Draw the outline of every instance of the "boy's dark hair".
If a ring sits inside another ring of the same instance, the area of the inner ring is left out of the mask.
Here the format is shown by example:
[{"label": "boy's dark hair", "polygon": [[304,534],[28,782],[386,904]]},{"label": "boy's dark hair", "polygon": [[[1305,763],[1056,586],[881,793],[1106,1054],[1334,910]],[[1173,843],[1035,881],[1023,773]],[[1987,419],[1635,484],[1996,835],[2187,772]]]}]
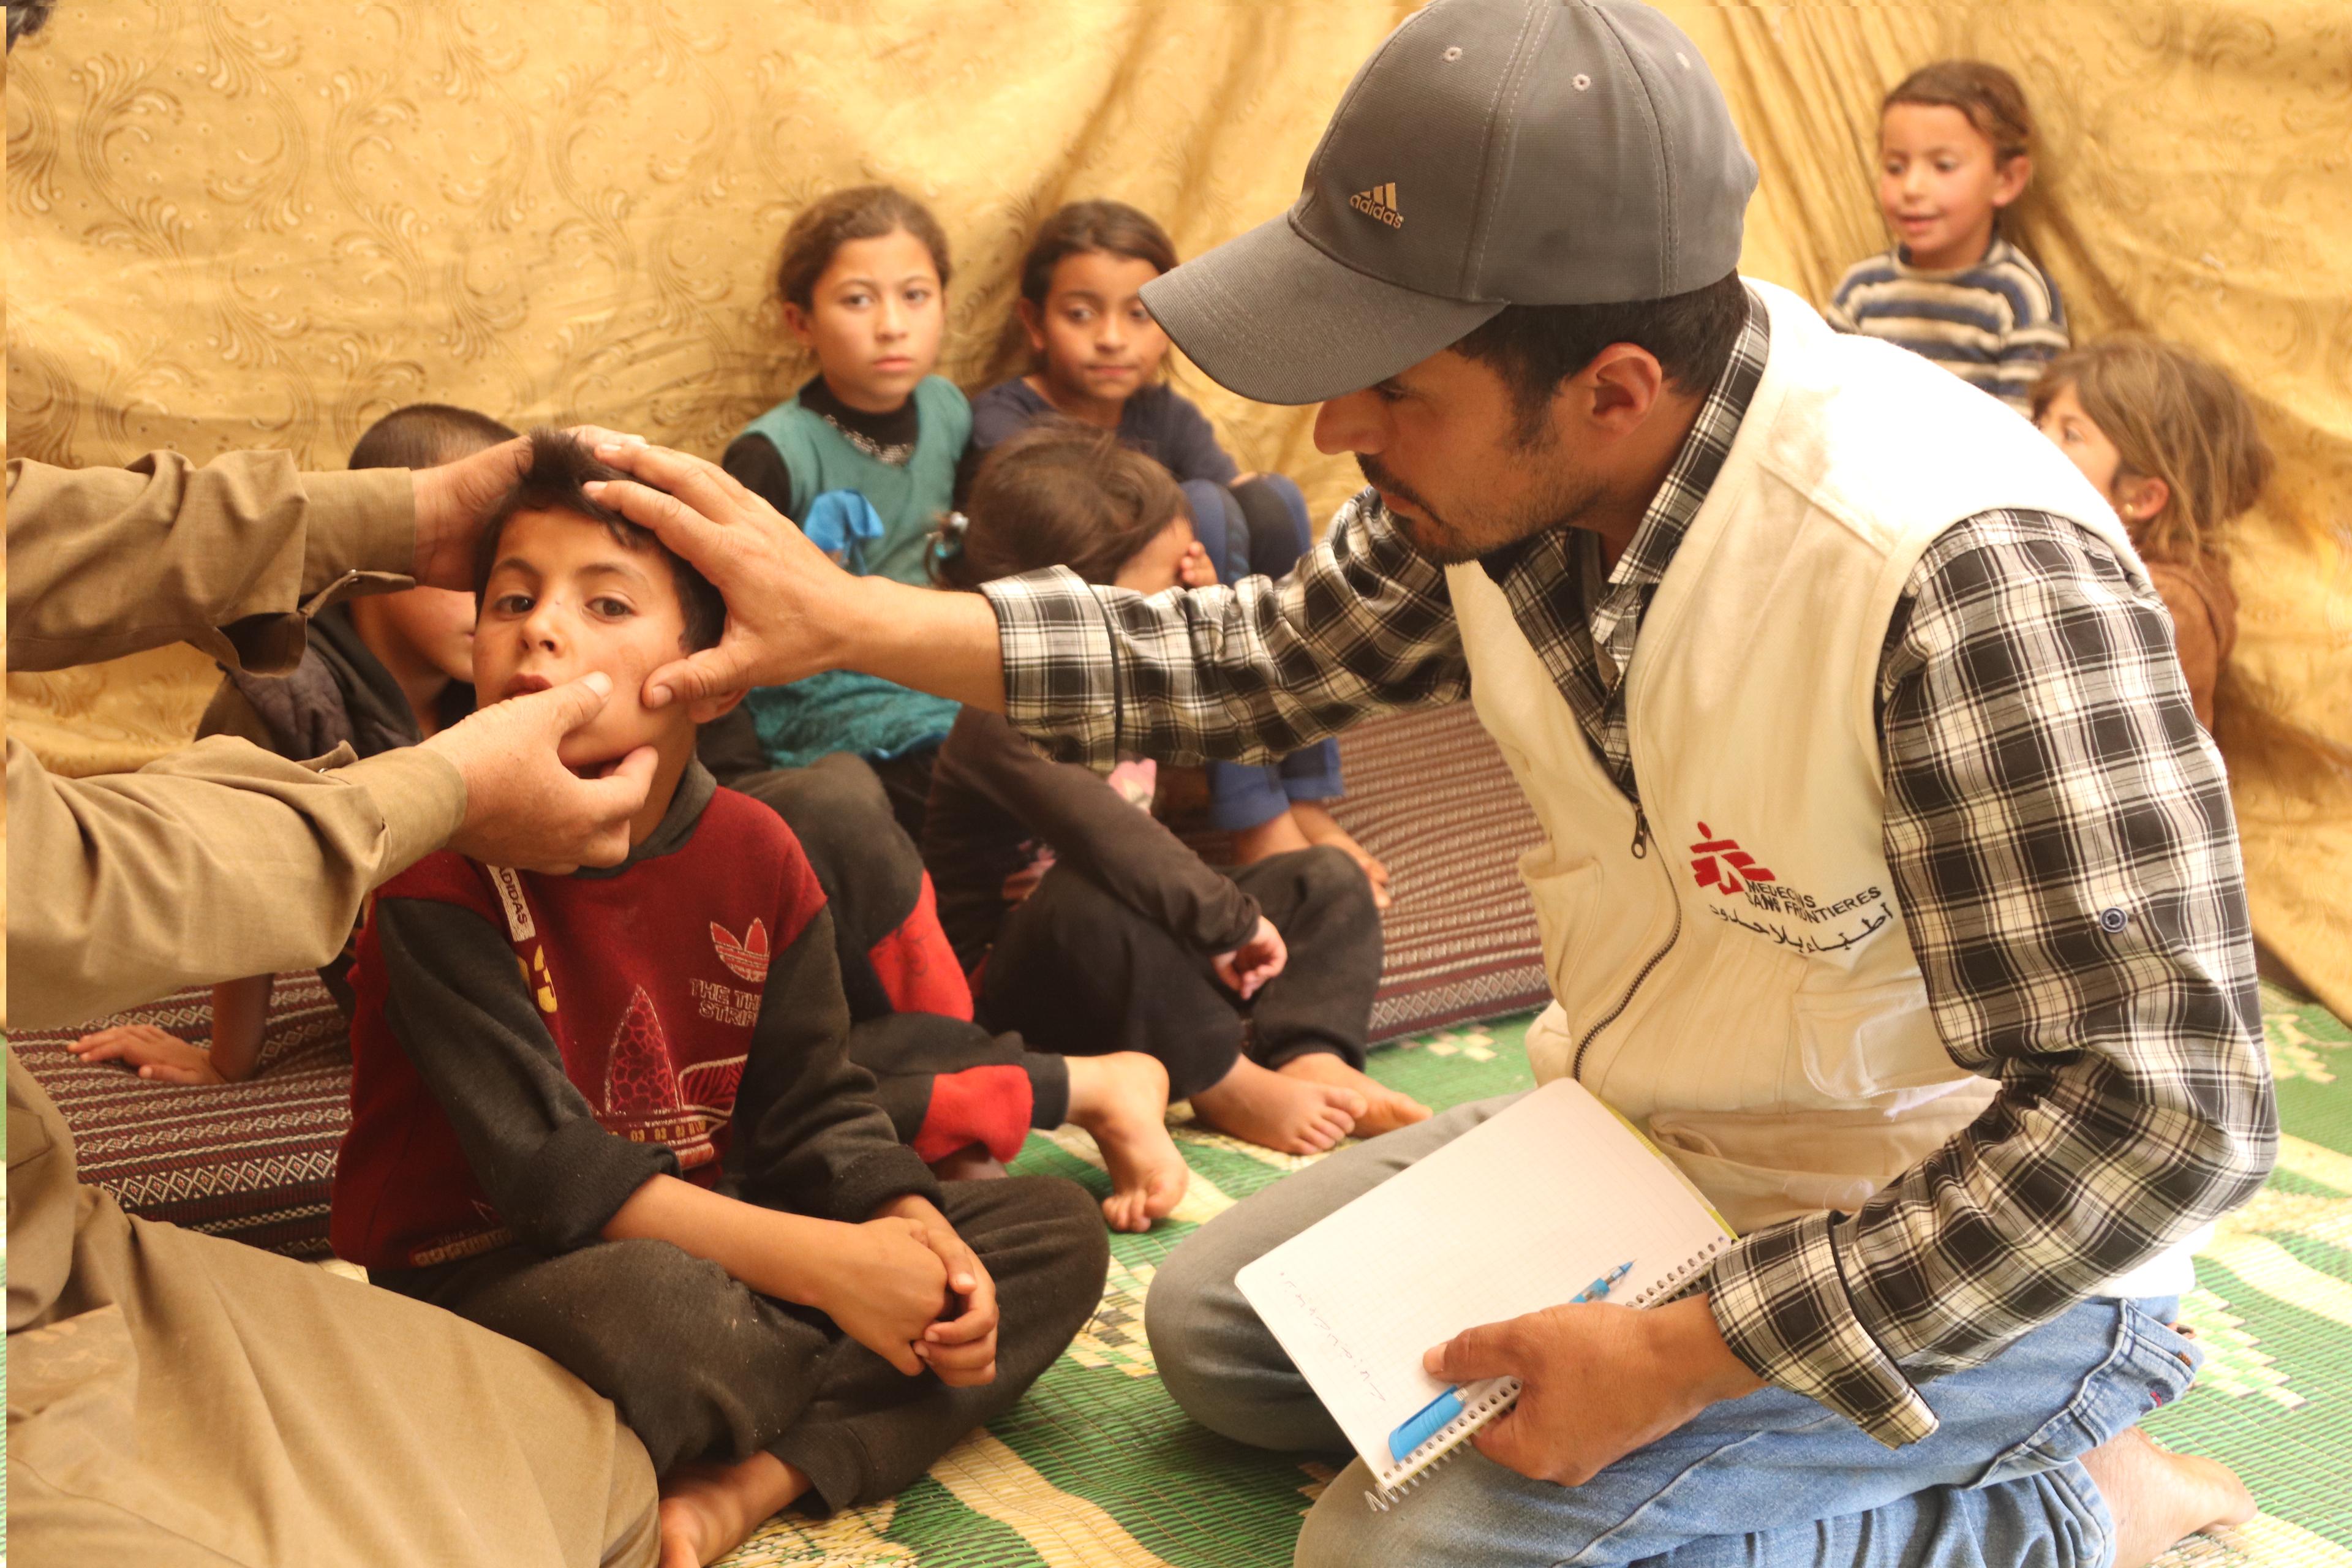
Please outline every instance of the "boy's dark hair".
[{"label": "boy's dark hair", "polygon": [[1911,73],[1882,100],[1881,113],[1897,103],[1951,108],[1960,111],[1994,149],[1997,165],[2030,152],[2036,130],[2023,89],[2010,72],[1988,62],[1970,59],[1948,59],[1929,64]]},{"label": "boy's dark hair", "polygon": [[656,535],[588,496],[583,488],[590,481],[631,479],[629,475],[597,459],[588,447],[566,431],[541,427],[530,431],[530,464],[481,528],[473,569],[473,590],[479,600],[498,558],[505,524],[518,513],[530,510],[562,511],[601,523],[616,542],[635,553],[655,552],[667,562],[674,578],[684,625],[684,643],[694,652],[717,645],[725,626],[726,606],[718,591],[696,567],[664,546]]},{"label": "boy's dark hair", "polygon": [[517,437],[520,433],[490,416],[459,406],[422,402],[404,406],[380,418],[362,434],[352,448],[346,467],[352,469],[396,468],[421,469],[453,462]]},{"label": "boy's dark hair", "polygon": [[943,531],[940,549],[934,549],[932,574],[943,586],[970,589],[997,579],[1065,564],[1090,584],[1109,584],[1124,564],[1189,509],[1175,480],[1160,464],[1121,445],[1111,431],[1057,418],[1029,428],[991,450],[981,463],[966,500],[961,536]]},{"label": "boy's dark hair", "polygon": [[806,310],[812,309],[814,287],[844,243],[877,237],[903,229],[927,247],[943,289],[950,280],[951,266],[948,239],[935,216],[920,201],[890,185],[871,184],[832,192],[802,210],[787,229],[776,273],[776,292],[785,301]]},{"label": "boy's dark hair", "polygon": [[1045,221],[1024,256],[1020,273],[1020,297],[1041,308],[1048,294],[1055,268],[1066,257],[1095,251],[1147,262],[1163,274],[1176,268],[1179,260],[1171,239],[1154,218],[1129,205],[1109,200],[1092,200],[1065,205]]},{"label": "boy's dark hair", "polygon": [[1555,391],[1612,343],[1632,343],[1654,355],[1672,387],[1689,396],[1708,391],[1727,363],[1746,321],[1746,287],[1736,271],[1704,288],[1656,300],[1606,304],[1510,306],[1454,344],[1455,352],[1495,369],[1509,388],[1518,423],[1513,437],[1521,448],[1536,444]]}]

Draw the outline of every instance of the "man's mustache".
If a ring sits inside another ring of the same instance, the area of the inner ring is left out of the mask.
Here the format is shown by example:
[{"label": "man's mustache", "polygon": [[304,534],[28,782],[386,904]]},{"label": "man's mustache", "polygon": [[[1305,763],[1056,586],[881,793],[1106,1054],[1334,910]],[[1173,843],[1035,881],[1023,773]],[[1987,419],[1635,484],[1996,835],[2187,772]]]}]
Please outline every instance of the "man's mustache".
[{"label": "man's mustache", "polygon": [[1435,516],[1434,509],[1412,489],[1395,478],[1375,457],[1359,453],[1355,459],[1364,479],[1389,497],[1408,502],[1433,520]]}]

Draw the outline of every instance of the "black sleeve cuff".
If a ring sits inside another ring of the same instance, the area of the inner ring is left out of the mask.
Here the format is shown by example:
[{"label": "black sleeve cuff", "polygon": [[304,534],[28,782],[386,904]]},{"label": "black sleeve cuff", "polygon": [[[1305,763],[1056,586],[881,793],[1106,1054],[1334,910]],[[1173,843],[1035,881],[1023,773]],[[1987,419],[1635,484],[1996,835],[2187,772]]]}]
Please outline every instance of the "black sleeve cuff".
[{"label": "black sleeve cuff", "polygon": [[593,1120],[567,1121],[546,1139],[529,1165],[514,1173],[504,1218],[520,1240],[549,1256],[562,1255],[598,1240],[612,1217],[646,1182],[657,1175],[680,1173],[676,1157],[666,1145],[635,1142],[609,1131]]},{"label": "black sleeve cuff", "polygon": [[826,1193],[827,1218],[850,1223],[864,1223],[881,1205],[906,1195],[920,1196],[937,1205],[942,1196],[940,1183],[921,1159],[909,1147],[898,1145],[861,1157],[840,1173]]}]

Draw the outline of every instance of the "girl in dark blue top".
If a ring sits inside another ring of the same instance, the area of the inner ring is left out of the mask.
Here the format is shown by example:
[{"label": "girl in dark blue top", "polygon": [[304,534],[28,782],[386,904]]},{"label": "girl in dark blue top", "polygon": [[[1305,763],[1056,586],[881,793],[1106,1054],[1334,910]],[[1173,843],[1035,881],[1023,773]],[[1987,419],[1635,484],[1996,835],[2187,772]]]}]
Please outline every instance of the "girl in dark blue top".
[{"label": "girl in dark blue top", "polygon": [[[990,389],[973,401],[969,468],[983,452],[1029,426],[1057,416],[1116,431],[1121,444],[1157,460],[1180,481],[1201,543],[1222,582],[1254,574],[1281,577],[1313,544],[1304,499],[1295,482],[1281,475],[1242,474],[1199,408],[1167,384],[1163,373],[1170,342],[1139,300],[1140,287],[1178,264],[1172,241],[1150,216],[1117,201],[1091,201],[1066,205],[1046,221],[1024,260],[1018,313],[1034,358],[1031,372]],[[1210,763],[1213,820],[1234,835],[1235,858],[1242,864],[1320,843],[1340,848],[1365,868],[1380,906],[1386,907],[1388,871],[1341,828],[1324,804],[1342,793],[1336,743],[1327,741],[1270,764]]]}]

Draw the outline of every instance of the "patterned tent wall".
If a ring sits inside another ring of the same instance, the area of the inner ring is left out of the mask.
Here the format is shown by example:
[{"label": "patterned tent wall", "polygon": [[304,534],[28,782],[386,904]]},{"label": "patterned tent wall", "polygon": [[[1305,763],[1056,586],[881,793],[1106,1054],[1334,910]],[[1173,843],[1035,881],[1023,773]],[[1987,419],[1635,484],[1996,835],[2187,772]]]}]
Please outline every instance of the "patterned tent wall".
[{"label": "patterned tent wall", "polygon": [[[1015,363],[1004,332],[1019,253],[1034,221],[1064,199],[1113,195],[1160,215],[1190,255],[1281,210],[1349,74],[1409,5],[960,1],[924,5],[698,0],[698,4],[499,6],[438,0],[69,2],[9,63],[9,413],[14,453],[71,464],[116,462],[159,445],[200,454],[272,444],[331,468],[377,414],[425,396],[476,405],[519,423],[585,416],[707,453],[809,373],[782,335],[766,282],[783,224],[814,194],[856,180],[898,181],[935,205],[958,249],[945,371],[975,387]],[[1716,6],[1669,4],[1715,66],[1764,172],[1744,265],[1818,300],[1845,263],[1883,245],[1868,167],[1878,94],[1912,66],[1947,53],[1979,53],[2020,73],[2046,131],[2035,193],[2017,231],[2056,275],[2083,335],[2137,325],[2180,338],[2232,368],[2257,395],[2284,466],[2269,503],[2236,542],[2244,666],[2305,725],[2352,743],[2352,584],[2342,543],[2352,460],[2352,17],[2328,5],[2189,4]],[[2342,1014],[2352,1006],[2352,785],[2309,804],[2247,765],[2235,779],[2259,929]],[[185,737],[214,679],[185,649],[11,684],[12,723],[59,769],[135,766]],[[1313,451],[1310,412],[1244,405],[1181,371],[1245,466],[1289,470],[1328,508],[1353,485],[1353,465]]]}]

